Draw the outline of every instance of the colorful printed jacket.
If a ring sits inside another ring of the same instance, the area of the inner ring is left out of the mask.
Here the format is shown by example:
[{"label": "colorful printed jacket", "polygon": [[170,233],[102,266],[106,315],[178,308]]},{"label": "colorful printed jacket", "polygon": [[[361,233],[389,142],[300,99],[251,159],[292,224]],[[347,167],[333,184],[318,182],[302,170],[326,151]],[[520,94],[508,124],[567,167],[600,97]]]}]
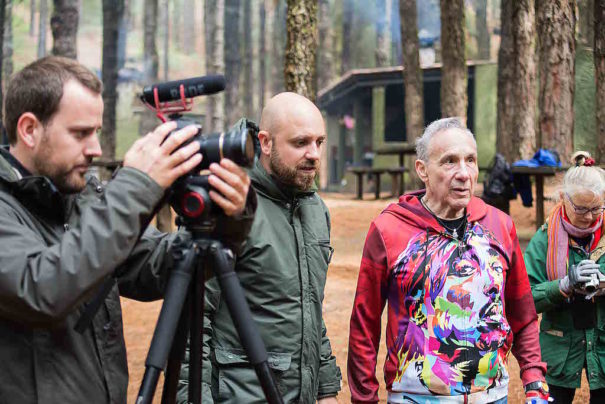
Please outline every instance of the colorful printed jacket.
[{"label": "colorful printed jacket", "polygon": [[486,402],[506,396],[508,388],[507,358],[511,348],[519,363],[524,384],[543,379],[547,367],[541,360],[538,338],[538,323],[530,288],[514,225],[510,217],[474,197],[467,208],[467,225],[462,241],[450,237],[419,201],[420,192],[402,195],[398,204],[391,204],[371,224],[365,243],[350,326],[348,377],[353,403],[378,402],[378,383],[375,372],[381,329],[381,315],[388,300],[388,319],[386,331],[387,354],[384,371],[390,401],[397,402],[407,397],[413,400],[465,395]]}]

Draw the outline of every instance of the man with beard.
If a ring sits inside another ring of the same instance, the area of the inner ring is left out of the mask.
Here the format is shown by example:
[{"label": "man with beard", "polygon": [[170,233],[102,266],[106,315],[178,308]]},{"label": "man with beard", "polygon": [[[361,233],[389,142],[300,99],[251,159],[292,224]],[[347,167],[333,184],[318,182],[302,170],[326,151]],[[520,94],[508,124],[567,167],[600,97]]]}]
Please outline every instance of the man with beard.
[{"label": "man with beard", "polygon": [[[103,117],[102,84],[94,74],[74,60],[51,56],[31,63],[11,78],[5,101],[5,120],[10,147],[0,150],[0,335],[0,403],[126,403],[128,374],[119,295],[142,300],[161,299],[172,261],[169,251],[176,234],[167,235],[146,226],[168,187],[178,178],[196,167],[202,161],[197,142],[180,147],[198,131],[193,125],[168,135],[177,126],[167,122],[134,143],[125,156],[123,166],[105,186],[95,179],[84,176],[93,158],[102,156],[98,136]],[[225,160],[211,166],[211,183],[220,194],[215,193],[213,199],[230,217],[220,217],[220,230],[231,236],[230,241],[234,247],[240,246],[252,222],[254,192],[249,210],[245,210],[249,180],[244,170],[231,162]],[[89,327],[80,332],[74,329],[86,306],[98,292],[102,284],[112,287]]]},{"label": "man with beard", "polygon": [[[245,292],[245,296],[268,352],[268,364],[272,369],[285,403],[337,403],[335,397],[340,389],[341,373],[335,361],[322,317],[322,305],[327,271],[332,253],[330,242],[330,221],[328,209],[316,192],[314,180],[319,168],[320,154],[326,138],[325,127],[321,113],[314,104],[304,97],[293,93],[281,93],[269,100],[262,113],[259,136],[261,151],[260,160],[250,173],[252,185],[258,196],[258,205],[253,224],[243,251],[238,258],[235,269]],[[203,403],[266,403],[265,399],[254,369],[249,362],[241,345],[227,307],[215,280],[206,282],[206,305],[204,315],[204,362],[202,374]],[[181,375],[180,402],[187,402],[187,358]]]},{"label": "man with beard", "polygon": [[378,382],[375,373],[381,330],[381,319],[384,306],[388,302],[386,337],[387,350],[384,371],[389,403],[506,403],[508,392],[507,358],[511,349],[519,364],[527,398],[549,398],[544,376],[546,367],[541,358],[538,336],[538,321],[514,224],[510,217],[473,196],[478,174],[476,142],[472,133],[456,118],[446,118],[431,123],[416,143],[416,172],[427,188],[401,196],[398,203],[391,204],[372,222],[365,243],[350,326],[348,361],[348,378],[353,403],[378,403]]}]

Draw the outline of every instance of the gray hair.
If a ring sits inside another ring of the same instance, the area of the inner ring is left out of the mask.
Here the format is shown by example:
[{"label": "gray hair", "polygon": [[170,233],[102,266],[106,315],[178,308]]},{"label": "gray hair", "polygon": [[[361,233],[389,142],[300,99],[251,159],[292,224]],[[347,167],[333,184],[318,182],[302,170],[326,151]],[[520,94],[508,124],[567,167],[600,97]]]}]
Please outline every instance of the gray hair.
[{"label": "gray hair", "polygon": [[470,135],[476,146],[476,141],[472,132],[464,125],[459,117],[447,117],[449,118],[444,118],[434,121],[427,126],[421,136],[415,140],[417,158],[428,163],[429,153],[428,146],[433,135],[449,129],[459,129]]},{"label": "gray hair", "polygon": [[565,173],[561,187],[561,191],[570,195],[586,190],[594,192],[595,195],[602,197],[605,193],[605,171],[597,166],[588,166],[584,165],[585,160],[591,157],[588,152],[581,151],[573,154],[571,161],[574,165]]}]

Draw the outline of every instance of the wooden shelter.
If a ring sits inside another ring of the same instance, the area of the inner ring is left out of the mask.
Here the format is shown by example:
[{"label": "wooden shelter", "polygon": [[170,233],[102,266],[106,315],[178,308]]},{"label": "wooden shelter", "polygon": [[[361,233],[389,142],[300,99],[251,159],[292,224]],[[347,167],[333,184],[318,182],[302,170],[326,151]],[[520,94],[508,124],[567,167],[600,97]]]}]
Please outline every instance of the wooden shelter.
[{"label": "wooden shelter", "polygon": [[[339,190],[342,178],[347,178],[346,168],[351,166],[386,167],[398,166],[397,156],[377,155],[375,150],[391,144],[403,143],[407,140],[405,127],[403,67],[392,67],[351,70],[331,85],[319,92],[317,102],[325,117],[327,124],[328,140],[322,163],[322,171],[320,179],[321,188]],[[495,150],[497,67],[495,63],[479,62],[468,62],[468,100],[467,125],[476,136],[478,141],[480,163],[486,166],[493,156]],[[441,117],[440,100],[441,65],[434,65],[423,69],[425,125]],[[344,116],[353,117],[354,125],[351,130],[344,125]]]}]

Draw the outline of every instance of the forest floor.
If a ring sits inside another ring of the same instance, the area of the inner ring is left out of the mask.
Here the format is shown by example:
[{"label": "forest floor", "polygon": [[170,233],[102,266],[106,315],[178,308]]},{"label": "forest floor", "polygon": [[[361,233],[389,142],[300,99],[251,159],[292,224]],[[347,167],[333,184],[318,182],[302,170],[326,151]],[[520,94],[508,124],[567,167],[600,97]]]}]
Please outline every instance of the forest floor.
[{"label": "forest floor", "polygon": [[[335,252],[329,269],[324,302],[324,317],[334,353],[343,374],[343,383],[342,390],[338,397],[340,403],[350,403],[350,394],[347,382],[346,366],[348,343],[349,322],[356,285],[361,254],[366,234],[371,221],[390,203],[396,200],[391,198],[374,201],[372,194],[366,194],[364,202],[353,200],[351,194],[326,193],[322,195],[331,212],[332,222],[332,242]],[[123,298],[124,324],[130,374],[128,402],[133,404],[142,378],[145,359],[161,302],[142,303]],[[520,199],[511,202],[511,213],[516,223],[523,250],[535,230],[535,208],[526,208],[521,205]],[[524,396],[517,363],[514,357],[509,355],[509,371],[511,378],[509,389],[509,404],[522,404]],[[380,397],[383,402],[387,402],[382,371],[384,360],[384,333],[383,331],[376,376],[381,383]],[[577,392],[574,403],[588,402],[588,389],[586,379],[582,379],[582,389]],[[552,202],[547,202],[545,209],[547,213],[552,206]],[[157,398],[162,387],[158,386],[156,393]]]}]

